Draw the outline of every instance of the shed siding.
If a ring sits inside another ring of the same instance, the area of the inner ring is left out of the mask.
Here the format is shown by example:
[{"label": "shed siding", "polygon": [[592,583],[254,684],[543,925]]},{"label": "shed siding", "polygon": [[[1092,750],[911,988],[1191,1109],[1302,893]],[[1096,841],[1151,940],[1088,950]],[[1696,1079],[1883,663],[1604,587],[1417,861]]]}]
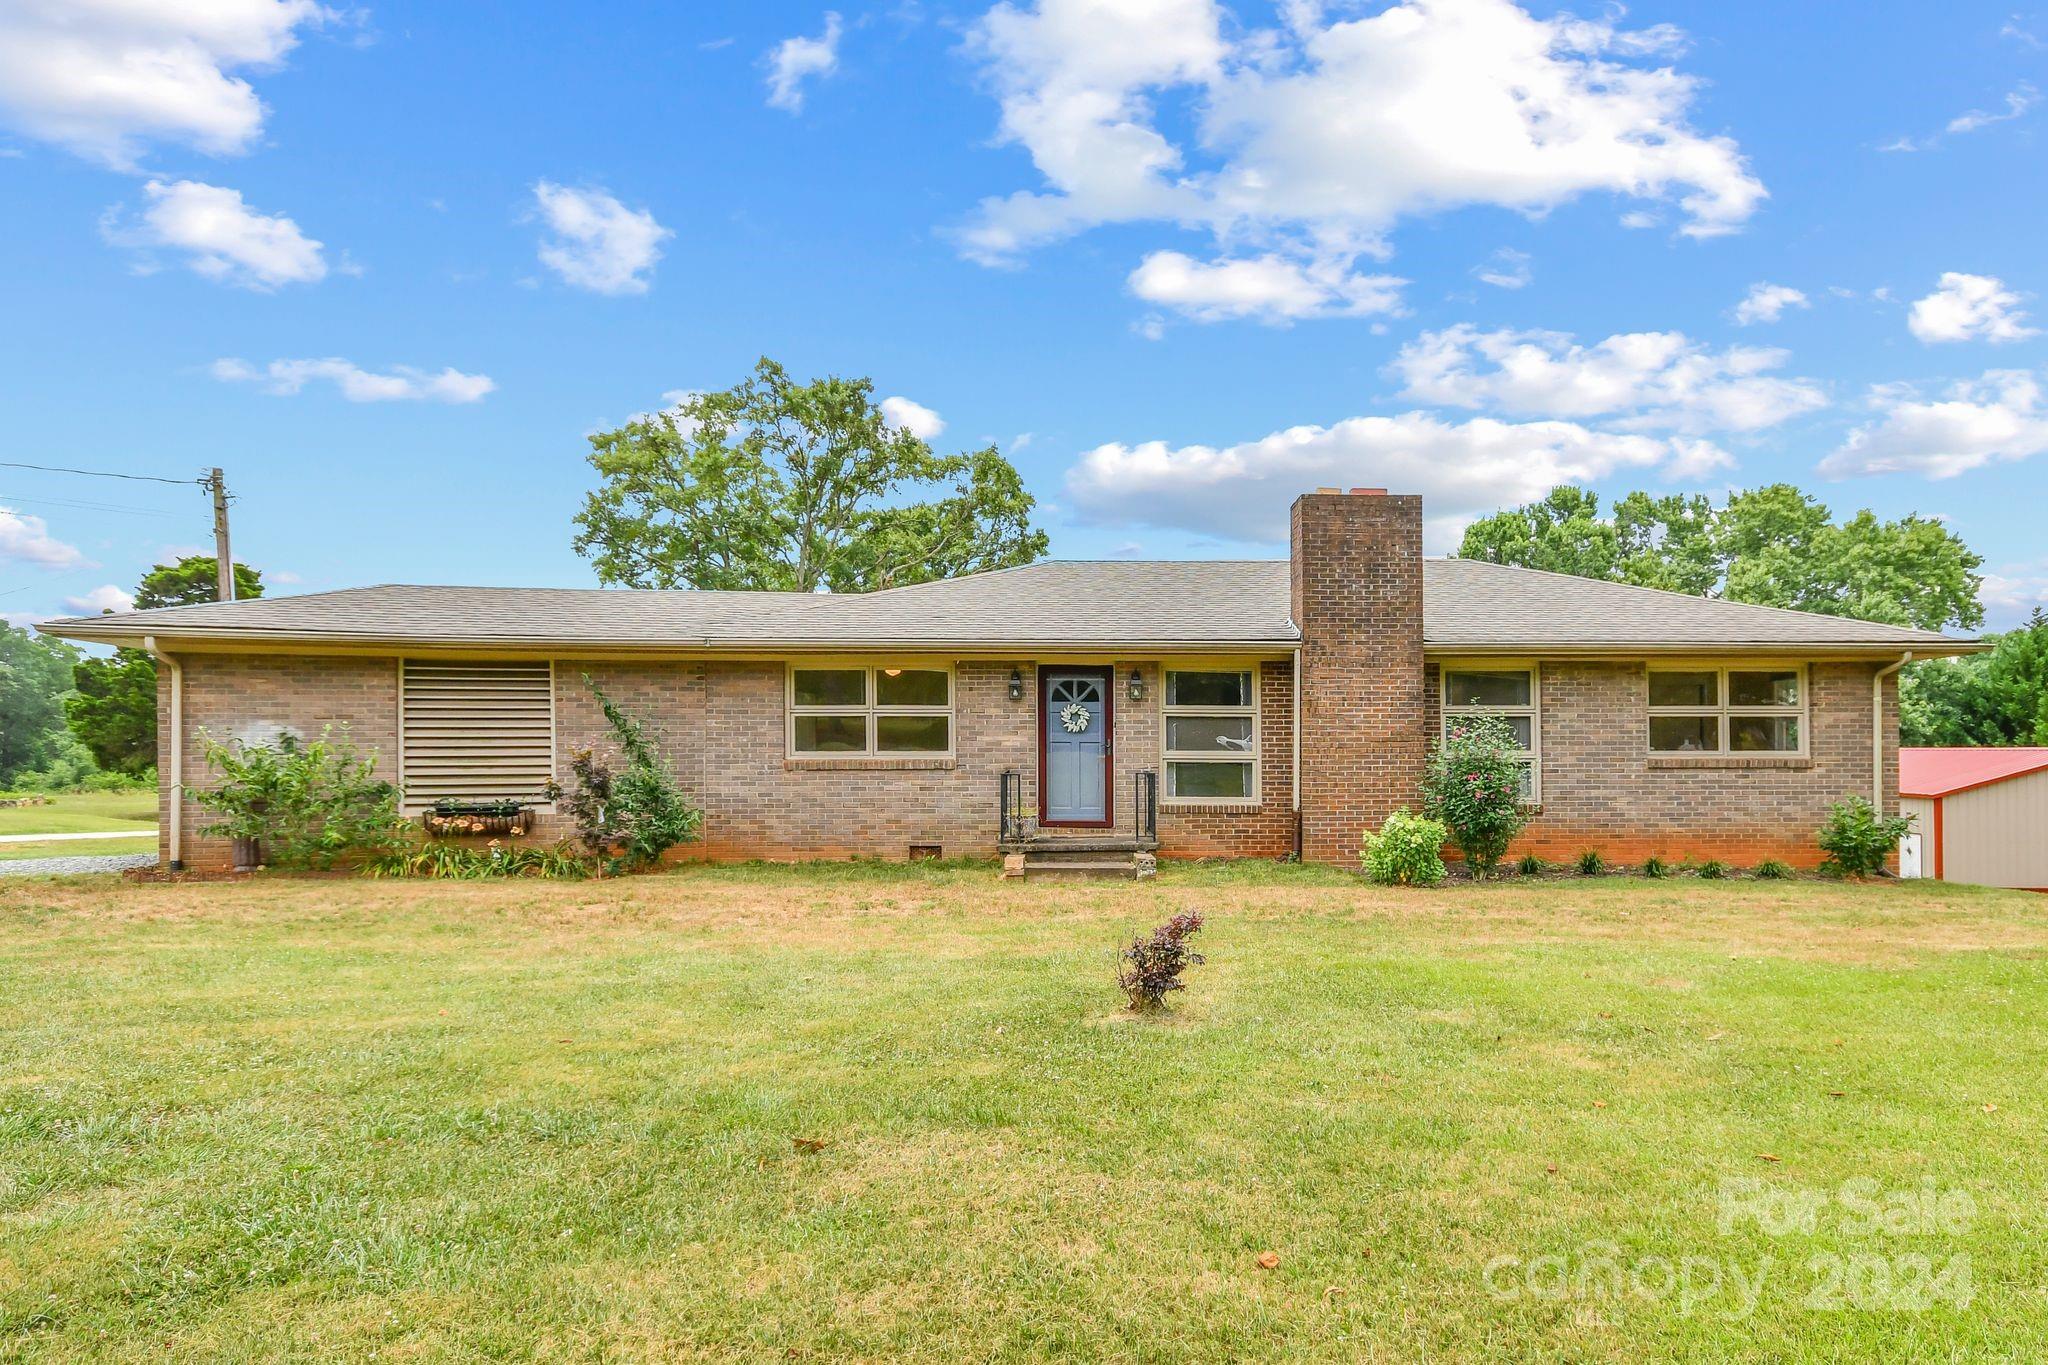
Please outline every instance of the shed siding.
[{"label": "shed siding", "polygon": [[1943,879],[1993,886],[2048,889],[2048,772],[2035,772],[1943,797]]}]

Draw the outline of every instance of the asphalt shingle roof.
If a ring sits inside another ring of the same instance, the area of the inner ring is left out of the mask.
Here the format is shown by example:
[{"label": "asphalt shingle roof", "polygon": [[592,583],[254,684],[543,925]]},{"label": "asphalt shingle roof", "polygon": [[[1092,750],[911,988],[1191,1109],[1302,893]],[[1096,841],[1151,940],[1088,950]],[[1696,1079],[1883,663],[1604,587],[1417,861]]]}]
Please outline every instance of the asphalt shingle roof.
[{"label": "asphalt shingle roof", "polygon": [[[1128,646],[1288,646],[1300,638],[1291,620],[1287,561],[1055,561],[860,595],[391,585],[43,622],[41,629],[54,635],[114,642],[191,640],[398,645],[662,648]],[[1475,561],[1424,560],[1424,639],[1430,649],[1796,648],[1933,649],[1948,652],[1961,642],[1933,633],[1832,617],[1730,603]]]}]

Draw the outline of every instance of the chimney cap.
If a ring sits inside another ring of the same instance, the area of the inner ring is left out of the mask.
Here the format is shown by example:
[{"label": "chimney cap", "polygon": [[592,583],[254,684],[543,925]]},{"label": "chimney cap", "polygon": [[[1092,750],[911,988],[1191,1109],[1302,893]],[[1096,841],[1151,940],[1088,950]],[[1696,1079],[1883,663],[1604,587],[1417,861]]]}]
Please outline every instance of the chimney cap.
[{"label": "chimney cap", "polygon": [[1388,491],[1385,487],[1353,487],[1349,491],[1352,496],[1386,496]]},{"label": "chimney cap", "polygon": [[1343,491],[1337,487],[1330,487],[1327,486],[1315,488],[1315,493],[1319,495],[1334,495],[1339,494]]}]

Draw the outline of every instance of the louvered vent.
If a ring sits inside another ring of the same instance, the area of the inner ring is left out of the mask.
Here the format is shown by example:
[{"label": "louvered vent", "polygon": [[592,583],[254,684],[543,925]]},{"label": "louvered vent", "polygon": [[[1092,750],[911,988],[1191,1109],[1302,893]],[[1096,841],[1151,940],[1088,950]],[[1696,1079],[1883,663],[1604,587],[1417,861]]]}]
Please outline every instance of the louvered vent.
[{"label": "louvered vent", "polygon": [[441,799],[469,801],[504,800],[539,801],[553,773],[553,686],[551,663],[451,663],[407,660],[402,663],[402,780],[406,810],[417,813]]}]

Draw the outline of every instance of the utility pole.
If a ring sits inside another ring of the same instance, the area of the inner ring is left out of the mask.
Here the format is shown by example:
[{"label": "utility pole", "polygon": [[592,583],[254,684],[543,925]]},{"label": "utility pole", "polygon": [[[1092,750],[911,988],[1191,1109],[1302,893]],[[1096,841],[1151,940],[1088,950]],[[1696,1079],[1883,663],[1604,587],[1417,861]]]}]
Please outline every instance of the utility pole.
[{"label": "utility pole", "polygon": [[228,517],[228,501],[223,469],[214,466],[202,483],[211,489],[217,566],[217,600],[224,602],[234,601],[236,596]]}]

